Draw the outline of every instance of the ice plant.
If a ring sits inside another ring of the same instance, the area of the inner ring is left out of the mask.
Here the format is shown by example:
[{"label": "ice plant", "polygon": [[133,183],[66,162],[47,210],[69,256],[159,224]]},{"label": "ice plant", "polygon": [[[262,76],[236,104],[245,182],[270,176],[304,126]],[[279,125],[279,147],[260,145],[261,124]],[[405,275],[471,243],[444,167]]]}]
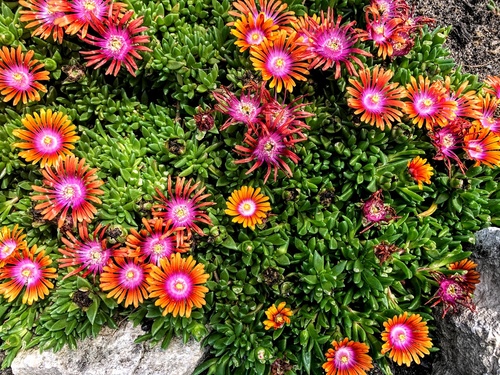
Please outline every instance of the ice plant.
[{"label": "ice plant", "polygon": [[297,35],[294,31],[289,35],[285,30],[280,30],[277,35],[275,40],[272,41],[266,40],[257,47],[253,47],[250,51],[250,59],[253,63],[254,69],[260,72],[264,81],[272,80],[269,85],[270,89],[276,87],[276,92],[279,93],[284,89],[292,92],[296,80],[303,81],[307,80],[305,76],[309,74],[308,67],[308,63],[304,60],[307,46],[302,46],[296,43]]},{"label": "ice plant", "polygon": [[489,93],[484,96],[478,95],[478,114],[475,118],[474,124],[480,124],[484,128],[489,129],[493,132],[500,134],[500,118],[494,117],[500,103],[500,100],[495,97],[491,97]]},{"label": "ice plant", "polygon": [[243,224],[244,228],[248,227],[254,230],[256,224],[262,224],[262,219],[266,217],[266,212],[270,211],[271,207],[269,202],[269,198],[261,193],[261,189],[247,186],[243,186],[238,190],[233,191],[227,202],[226,201],[227,208],[224,212],[231,216],[236,216],[231,220],[234,222]]},{"label": "ice plant", "polygon": [[394,73],[390,70],[385,70],[378,65],[373,68],[373,73],[368,69],[362,69],[359,73],[359,79],[351,78],[348,80],[352,87],[347,87],[347,92],[352,96],[346,100],[349,107],[355,109],[354,114],[357,115],[361,114],[361,121],[384,130],[385,126],[391,128],[393,122],[399,122],[404,114],[399,110],[404,107],[404,103],[401,99],[405,97],[407,91],[402,87],[398,87],[400,83],[389,83]]},{"label": "ice plant", "polygon": [[80,160],[74,156],[70,155],[63,158],[59,158],[53,168],[46,165],[42,172],[44,186],[40,187],[36,185],[32,185],[32,190],[41,194],[30,197],[35,201],[42,201],[35,206],[35,210],[40,210],[44,219],[51,220],[55,218],[59,215],[58,224],[58,228],[62,227],[67,216],[71,212],[71,217],[75,227],[80,223],[85,222],[90,223],[97,211],[92,203],[100,204],[101,200],[95,195],[101,195],[105,192],[98,188],[105,183],[97,177],[97,169],[90,169],[85,163],[85,159]]},{"label": "ice plant", "polygon": [[89,27],[98,27],[105,19],[109,17],[110,12],[115,15],[120,14],[125,7],[125,4],[111,1],[112,0],[61,0],[55,2],[52,11],[62,13],[62,16],[55,19],[54,23],[58,26],[64,28],[66,33],[70,35],[74,35],[80,32],[81,39],[86,39]]},{"label": "ice plant", "polygon": [[80,138],[76,133],[76,127],[71,121],[68,116],[61,112],[54,112],[50,109],[41,109],[39,113],[34,113],[34,116],[27,114],[21,121],[26,129],[15,129],[12,134],[26,142],[18,142],[13,144],[13,146],[26,150],[19,153],[26,161],[34,164],[40,162],[40,167],[53,166],[60,156],[72,155],[71,150],[75,148],[74,144]]},{"label": "ice plant", "polygon": [[385,262],[391,257],[393,253],[400,253],[400,254],[404,252],[404,250],[400,248],[393,244],[390,244],[384,241],[374,246],[374,254],[379,260],[381,265]]},{"label": "ice plant", "polygon": [[233,28],[230,33],[237,37],[236,46],[240,47],[240,52],[243,52],[251,47],[260,45],[263,41],[268,39],[271,40],[274,38],[273,32],[278,31],[279,26],[273,23],[272,19],[265,19],[264,13],[260,13],[255,19],[252,14],[248,14],[248,16],[242,15],[241,18],[234,22]]},{"label": "ice plant", "polygon": [[475,124],[467,130],[467,131],[464,135],[464,148],[469,158],[475,161],[475,167],[483,164],[491,168],[500,166],[500,136],[494,133],[489,129],[481,127],[479,124]]},{"label": "ice plant", "polygon": [[7,260],[17,252],[21,251],[27,247],[27,243],[25,239],[26,235],[21,232],[23,232],[22,228],[19,230],[17,223],[12,230],[8,226],[3,226],[0,231],[0,268],[2,268]]},{"label": "ice plant", "polygon": [[132,304],[136,309],[148,296],[146,276],[150,273],[151,264],[146,264],[142,262],[137,258],[130,258],[116,257],[104,267],[100,277],[100,289],[107,293],[106,298],[115,298],[120,305],[125,300],[124,306],[125,308]]},{"label": "ice plant", "polygon": [[34,54],[32,49],[25,54],[23,53],[20,44],[17,49],[10,47],[3,46],[0,52],[0,93],[5,96],[3,100],[5,103],[13,99],[13,105],[17,105],[20,100],[24,105],[29,101],[40,101],[40,95],[38,91],[47,92],[47,88],[37,81],[49,80],[49,72],[45,70],[40,70],[44,68],[44,64],[33,58]]},{"label": "ice plant", "polygon": [[86,224],[79,227],[79,240],[70,232],[65,233],[67,237],[62,237],[61,239],[65,246],[64,248],[59,248],[59,252],[64,256],[58,259],[60,267],[70,267],[75,268],[62,278],[64,279],[82,272],[81,276],[85,278],[88,275],[92,273],[94,277],[102,272],[112,256],[121,256],[126,255],[126,252],[116,251],[120,244],[110,245],[105,237],[107,227],[98,224],[91,235],[90,235]]},{"label": "ice plant", "polygon": [[439,160],[444,160],[451,176],[451,160],[455,161],[464,175],[465,173],[465,167],[456,152],[456,150],[460,150],[463,145],[463,134],[471,125],[471,123],[461,118],[458,118],[451,122],[450,122],[443,127],[436,126],[433,131],[429,133],[431,140],[437,151],[434,159]]},{"label": "ice plant", "polygon": [[480,102],[476,96],[476,92],[473,90],[465,91],[469,83],[468,81],[462,82],[459,87],[454,91],[451,87],[451,81],[449,76],[446,76],[444,82],[436,81],[437,84],[441,84],[445,89],[447,93],[446,98],[448,100],[455,102],[456,108],[454,112],[455,118],[462,117],[475,119],[480,117]]},{"label": "ice plant", "polygon": [[[282,29],[287,29],[285,25],[295,22],[294,12],[286,9],[288,8],[288,4],[283,2],[280,0],[258,0],[237,0],[232,3],[232,6],[237,9],[237,11],[231,10],[227,13],[232,16],[238,18],[251,14],[255,20],[261,12],[265,16],[264,20],[272,20],[273,24],[278,26]],[[232,23],[228,23],[228,27],[234,24]]]},{"label": "ice plant", "polygon": [[369,348],[365,343],[356,342],[345,338],[341,342],[333,341],[332,344],[333,348],[329,348],[326,354],[327,361],[321,366],[325,371],[326,375],[365,375],[367,370],[368,371],[373,368],[372,359],[368,354]]},{"label": "ice plant", "polygon": [[370,196],[370,198],[365,202],[363,202],[362,210],[363,214],[363,218],[362,220],[365,227],[360,233],[360,234],[365,232],[375,225],[383,223],[387,223],[392,220],[398,218],[394,209],[389,205],[384,203],[382,190],[378,190]]},{"label": "ice plant", "polygon": [[56,268],[49,267],[52,263],[51,257],[42,250],[38,251],[35,244],[31,249],[25,248],[21,252],[17,252],[7,260],[6,265],[0,269],[0,280],[5,280],[0,286],[0,293],[9,303],[18,297],[24,289],[21,303],[31,305],[40,299],[44,299],[49,293],[49,289],[52,289],[55,285],[49,280],[57,278]]},{"label": "ice plant", "polygon": [[32,31],[32,36],[38,36],[42,39],[48,39],[52,33],[53,40],[61,44],[63,40],[64,30],[65,29],[55,24],[56,19],[64,16],[63,12],[55,11],[55,0],[20,0],[19,5],[30,10],[20,9],[20,22],[29,22],[25,27],[29,29],[36,27],[36,29]]},{"label": "ice plant", "polygon": [[385,329],[382,333],[382,340],[385,342],[382,346],[382,354],[389,353],[389,357],[399,365],[405,364],[409,367],[413,360],[420,365],[420,357],[424,357],[425,354],[429,354],[429,350],[432,346],[431,340],[428,336],[428,328],[426,323],[419,314],[413,314],[409,316],[407,311],[402,314],[395,316],[383,323]]},{"label": "ice plant", "polygon": [[432,166],[427,163],[427,159],[424,159],[419,156],[417,156],[408,162],[408,171],[411,176],[418,184],[419,189],[422,190],[423,188],[423,183],[430,184],[431,182],[430,178],[434,174]]},{"label": "ice plant", "polygon": [[460,306],[464,306],[473,311],[475,308],[472,302],[471,295],[460,279],[454,276],[446,276],[439,272],[435,272],[433,275],[438,282],[439,286],[435,294],[427,303],[435,300],[431,307],[441,304],[444,306],[442,316],[443,318],[449,311],[456,312]]},{"label": "ice plant", "polygon": [[446,89],[439,83],[435,82],[431,84],[429,78],[420,75],[417,80],[411,75],[410,82],[407,86],[407,93],[408,100],[404,108],[405,112],[412,121],[415,124],[420,128],[425,124],[427,129],[431,130],[434,125],[444,126],[450,121],[454,120],[456,116],[455,112],[457,108],[457,103],[453,100],[446,99]]},{"label": "ice plant", "polygon": [[488,76],[485,80],[486,85],[489,86],[484,89],[485,93],[488,93],[495,96],[496,98],[500,100],[500,76]]},{"label": "ice plant", "polygon": [[287,302],[281,302],[276,308],[275,303],[265,311],[267,318],[268,319],[263,322],[266,330],[272,328],[276,330],[282,328],[286,324],[290,324],[291,321],[290,318],[293,314],[292,309],[285,307]]},{"label": "ice plant", "polygon": [[286,157],[296,163],[301,159],[289,149],[296,141],[300,141],[300,139],[292,140],[288,140],[289,135],[286,123],[277,128],[275,124],[279,122],[279,118],[273,121],[268,113],[266,121],[259,121],[258,125],[253,132],[248,132],[245,134],[244,143],[248,146],[236,145],[234,150],[245,158],[235,161],[236,164],[240,164],[255,161],[255,164],[245,173],[248,174],[252,172],[263,164],[267,164],[267,171],[264,177],[265,184],[270,175],[272,168],[274,171],[274,181],[277,177],[278,169],[282,169],[287,175],[292,176],[292,171],[285,161]]},{"label": "ice plant", "polygon": [[172,180],[170,175],[169,177],[167,187],[168,198],[157,188],[158,197],[153,197],[161,203],[153,205],[153,216],[162,218],[166,220],[170,220],[173,228],[186,228],[176,232],[177,247],[181,247],[184,243],[184,239],[189,240],[193,231],[202,236],[204,235],[203,231],[196,223],[212,224],[211,220],[203,209],[216,204],[213,202],[201,202],[205,199],[211,196],[211,194],[203,194],[205,187],[198,190],[200,182],[193,184],[191,179],[185,183],[185,177],[177,177],[175,185],[175,191],[172,191]]},{"label": "ice plant", "polygon": [[342,16],[338,16],[335,21],[334,9],[329,7],[326,14],[322,10],[319,23],[315,19],[311,19],[309,27],[302,31],[307,38],[306,42],[308,56],[311,60],[309,67],[310,69],[319,68],[326,70],[332,67],[336,70],[334,76],[337,80],[341,73],[341,64],[345,65],[350,75],[356,75],[356,69],[352,61],[354,61],[359,67],[363,67],[363,63],[355,54],[366,56],[372,56],[369,52],[354,47],[358,39],[358,35],[353,28],[355,21],[341,25],[342,20]]},{"label": "ice plant", "polygon": [[455,274],[455,278],[457,278],[461,282],[463,286],[469,293],[473,293],[476,289],[476,285],[480,282],[480,273],[476,269],[478,265],[469,259],[465,259],[458,262],[452,263],[447,267],[451,270],[461,271]]},{"label": "ice plant", "polygon": [[175,252],[185,252],[189,250],[187,243],[177,247],[176,236],[176,231],[184,228],[173,228],[170,220],[165,222],[162,218],[155,218],[149,221],[143,217],[142,222],[145,228],[138,232],[133,228],[130,229],[130,233],[127,237],[126,242],[131,251],[129,255],[138,258],[142,261],[158,265],[161,258],[169,258]]},{"label": "ice plant", "polygon": [[146,51],[150,53],[151,49],[143,45],[149,43],[149,35],[140,35],[141,32],[146,31],[148,27],[142,26],[143,20],[142,16],[131,21],[130,20],[134,12],[129,11],[122,15],[117,12],[113,18],[106,18],[103,22],[102,26],[98,27],[99,33],[99,37],[89,34],[85,40],[89,44],[100,49],[89,51],[81,51],[87,62],[86,66],[92,66],[96,69],[107,63],[110,64],[105,74],[111,74],[117,76],[122,64],[132,76],[136,76],[135,72],[138,68],[135,59],[141,60],[142,58],[137,51]]},{"label": "ice plant", "polygon": [[183,259],[180,254],[176,252],[170,259],[164,258],[160,259],[160,266],[153,265],[150,273],[146,280],[149,284],[148,290],[150,298],[156,298],[155,305],[164,309],[162,315],[171,313],[174,317],[178,316],[189,318],[193,307],[200,308],[207,303],[204,298],[209,289],[203,285],[208,280],[209,275],[204,272],[204,265],[196,263],[192,256]]},{"label": "ice plant", "polygon": [[262,96],[264,88],[263,85],[259,86],[255,85],[250,85],[243,88],[239,98],[228,89],[227,87],[223,86],[213,92],[213,96],[217,103],[213,108],[221,113],[230,116],[220,128],[221,132],[232,125],[238,123],[242,123],[248,125],[256,123],[262,110]]}]

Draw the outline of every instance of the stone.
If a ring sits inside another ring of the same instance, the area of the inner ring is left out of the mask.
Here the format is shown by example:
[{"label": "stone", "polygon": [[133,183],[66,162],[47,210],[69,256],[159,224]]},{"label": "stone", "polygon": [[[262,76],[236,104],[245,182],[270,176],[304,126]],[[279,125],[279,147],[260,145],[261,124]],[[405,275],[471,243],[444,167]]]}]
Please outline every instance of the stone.
[{"label": "stone", "polygon": [[434,336],[439,337],[439,346],[441,350],[439,360],[433,364],[433,375],[500,375],[500,280],[498,276],[500,268],[500,228],[487,228],[476,233],[476,246],[471,257],[478,265],[477,269],[481,275],[481,282],[477,286],[473,300],[476,305],[476,312],[463,308],[459,314],[448,313],[444,319],[440,319],[436,313],[437,331]]},{"label": "stone", "polygon": [[144,333],[139,326],[133,327],[133,323],[129,322],[118,330],[103,328],[97,338],[88,338],[78,343],[78,349],[74,351],[66,347],[56,353],[49,350],[41,353],[37,348],[24,351],[20,351],[14,360],[11,367],[13,375],[156,375],[191,375],[206,353],[199,343],[192,339],[185,345],[180,338],[173,338],[168,348],[164,350],[157,346],[152,347],[148,342],[134,343],[135,339]]}]

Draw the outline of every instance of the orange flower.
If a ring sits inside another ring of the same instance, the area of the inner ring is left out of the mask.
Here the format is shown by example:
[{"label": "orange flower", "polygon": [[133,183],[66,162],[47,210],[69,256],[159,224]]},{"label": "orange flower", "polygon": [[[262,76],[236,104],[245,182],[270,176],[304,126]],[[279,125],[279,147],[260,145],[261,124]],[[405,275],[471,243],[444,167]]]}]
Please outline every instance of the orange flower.
[{"label": "orange flower", "polygon": [[5,262],[19,250],[23,250],[27,247],[27,243],[24,239],[26,236],[26,234],[22,234],[22,229],[18,229],[17,223],[12,230],[8,227],[5,226],[1,228],[0,233],[0,269],[4,266]]},{"label": "orange flower", "polygon": [[476,123],[468,129],[464,136],[464,148],[469,158],[476,161],[475,166],[482,164],[486,165],[492,168],[496,166],[500,166],[500,136],[491,131],[490,129],[484,128],[479,124]]},{"label": "orange flower", "polygon": [[29,101],[41,101],[39,91],[47,92],[47,88],[38,82],[42,80],[49,80],[49,72],[45,70],[40,71],[45,65],[32,58],[35,55],[33,50],[28,51],[25,56],[20,46],[16,49],[3,46],[0,52],[0,93],[5,96],[3,101],[7,102],[13,99],[13,105],[17,105],[21,98],[24,105]]},{"label": "orange flower", "polygon": [[432,346],[431,340],[428,336],[428,328],[426,323],[419,314],[414,314],[409,317],[407,311],[402,314],[394,317],[383,323],[385,330],[382,334],[382,340],[385,342],[382,347],[382,354],[389,352],[389,357],[393,360],[400,366],[404,363],[409,367],[413,360],[420,365],[420,360],[419,356],[423,358],[425,354],[430,354],[429,350]]},{"label": "orange flower", "polygon": [[368,354],[369,348],[366,344],[349,340],[348,338],[344,338],[344,340],[339,343],[333,340],[332,344],[334,348],[330,348],[326,354],[327,361],[322,366],[326,373],[326,375],[365,375],[367,371],[373,368],[372,359]]},{"label": "orange flower", "polygon": [[292,92],[295,85],[295,80],[307,81],[305,76],[309,74],[308,67],[308,63],[303,60],[306,54],[307,46],[302,46],[296,43],[297,35],[294,31],[290,35],[284,30],[280,30],[274,41],[266,40],[258,46],[251,49],[250,54],[254,69],[261,72],[263,80],[267,81],[271,80],[269,87],[272,88],[276,87],[276,93],[282,92],[282,88]]},{"label": "orange flower", "polygon": [[391,128],[393,122],[399,122],[403,113],[398,109],[404,107],[404,102],[399,99],[406,97],[406,90],[402,87],[398,87],[400,83],[388,83],[393,76],[392,70],[385,70],[378,65],[373,68],[372,75],[369,69],[362,69],[359,73],[360,83],[358,79],[350,78],[349,83],[354,87],[348,87],[347,92],[353,97],[346,100],[349,106],[355,110],[354,114],[358,115],[361,114],[361,121],[377,126],[379,129],[384,130],[385,126]]},{"label": "orange flower", "polygon": [[231,195],[226,203],[227,207],[225,213],[231,216],[235,216],[232,221],[238,223],[242,223],[244,228],[249,227],[254,230],[256,224],[262,224],[262,218],[266,217],[266,212],[270,211],[271,207],[268,201],[268,197],[260,193],[261,189],[259,188],[255,189],[252,187],[242,186],[241,189],[233,191]]},{"label": "orange flower", "polygon": [[434,174],[432,166],[427,163],[427,159],[423,159],[419,156],[415,157],[415,158],[408,162],[408,170],[411,176],[418,184],[420,190],[423,190],[423,182],[430,184],[431,182],[430,177]]},{"label": "orange flower", "polygon": [[7,302],[11,302],[20,294],[24,287],[26,287],[22,297],[22,303],[31,305],[40,299],[44,299],[49,293],[49,289],[54,287],[53,283],[48,279],[57,279],[56,268],[48,267],[52,264],[52,260],[50,256],[45,254],[43,250],[38,252],[36,244],[30,249],[24,248],[22,252],[15,253],[13,257],[9,258],[6,265],[0,270],[0,280],[8,280],[0,285],[0,292],[7,300]]},{"label": "orange flower", "polygon": [[56,19],[64,16],[63,12],[54,11],[55,0],[20,0],[18,4],[30,10],[20,10],[21,15],[20,20],[22,22],[29,22],[25,27],[29,29],[38,26],[32,33],[32,36],[38,36],[42,39],[48,39],[52,32],[53,39],[60,44],[63,42],[64,28],[60,27],[55,24]]},{"label": "orange flower", "polygon": [[103,271],[100,276],[100,288],[104,291],[109,291],[106,298],[115,298],[120,305],[125,298],[125,308],[132,304],[137,308],[144,300],[148,298],[146,275],[150,272],[151,264],[145,264],[136,258],[130,258],[116,257],[114,261],[110,262],[105,266]]},{"label": "orange flower", "polygon": [[19,142],[12,145],[26,150],[20,152],[19,155],[34,164],[40,161],[40,167],[50,166],[54,165],[59,156],[72,155],[70,150],[76,147],[72,144],[81,138],[75,134],[76,127],[64,113],[41,109],[39,113],[34,113],[34,117],[28,114],[21,120],[26,129],[15,129],[12,134],[27,142]]},{"label": "orange flower", "polygon": [[276,330],[282,327],[285,323],[288,324],[291,322],[289,317],[293,315],[293,313],[290,308],[286,308],[286,302],[282,302],[276,307],[274,303],[269,309],[265,311],[265,313],[268,319],[263,322],[266,330],[273,328]]},{"label": "orange flower", "polygon": [[209,289],[201,284],[205,283],[210,276],[204,272],[204,264],[196,264],[191,255],[187,259],[181,258],[180,253],[175,253],[170,259],[164,258],[160,258],[160,266],[153,265],[150,273],[146,280],[149,284],[148,290],[150,298],[157,298],[154,304],[164,309],[163,314],[172,313],[175,318],[177,315],[189,318],[193,307],[200,308],[207,303],[204,298]]},{"label": "orange flower", "polygon": [[265,19],[264,13],[260,13],[255,19],[251,13],[247,17],[243,15],[234,24],[234,29],[231,30],[231,33],[238,38],[234,45],[240,47],[240,52],[243,52],[253,46],[258,46],[265,40],[270,40],[274,39],[273,32],[277,30],[278,26],[273,23],[272,19]]}]

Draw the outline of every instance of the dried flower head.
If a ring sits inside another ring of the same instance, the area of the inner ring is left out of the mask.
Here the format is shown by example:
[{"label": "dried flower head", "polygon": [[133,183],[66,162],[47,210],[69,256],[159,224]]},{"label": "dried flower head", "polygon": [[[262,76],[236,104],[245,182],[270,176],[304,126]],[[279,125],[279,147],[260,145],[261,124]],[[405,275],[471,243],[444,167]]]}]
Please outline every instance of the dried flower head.
[{"label": "dried flower head", "polygon": [[380,189],[371,195],[369,199],[363,203],[362,209],[363,213],[363,222],[366,227],[360,232],[360,234],[370,229],[372,226],[383,223],[387,223],[392,220],[398,218],[394,209],[389,205],[384,203],[382,190]]}]

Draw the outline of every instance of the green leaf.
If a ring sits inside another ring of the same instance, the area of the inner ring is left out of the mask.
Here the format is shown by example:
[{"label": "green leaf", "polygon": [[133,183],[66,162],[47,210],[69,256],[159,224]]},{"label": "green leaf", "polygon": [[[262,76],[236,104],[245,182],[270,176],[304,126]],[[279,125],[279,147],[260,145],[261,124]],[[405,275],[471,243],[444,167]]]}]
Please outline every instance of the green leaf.
[{"label": "green leaf", "polygon": [[228,235],[226,239],[223,241],[222,246],[223,246],[229,249],[234,250],[238,250],[237,244],[236,243],[231,236]]},{"label": "green leaf", "polygon": [[99,300],[97,299],[95,299],[89,307],[87,311],[86,310],[86,314],[91,324],[93,325],[99,308]]}]

